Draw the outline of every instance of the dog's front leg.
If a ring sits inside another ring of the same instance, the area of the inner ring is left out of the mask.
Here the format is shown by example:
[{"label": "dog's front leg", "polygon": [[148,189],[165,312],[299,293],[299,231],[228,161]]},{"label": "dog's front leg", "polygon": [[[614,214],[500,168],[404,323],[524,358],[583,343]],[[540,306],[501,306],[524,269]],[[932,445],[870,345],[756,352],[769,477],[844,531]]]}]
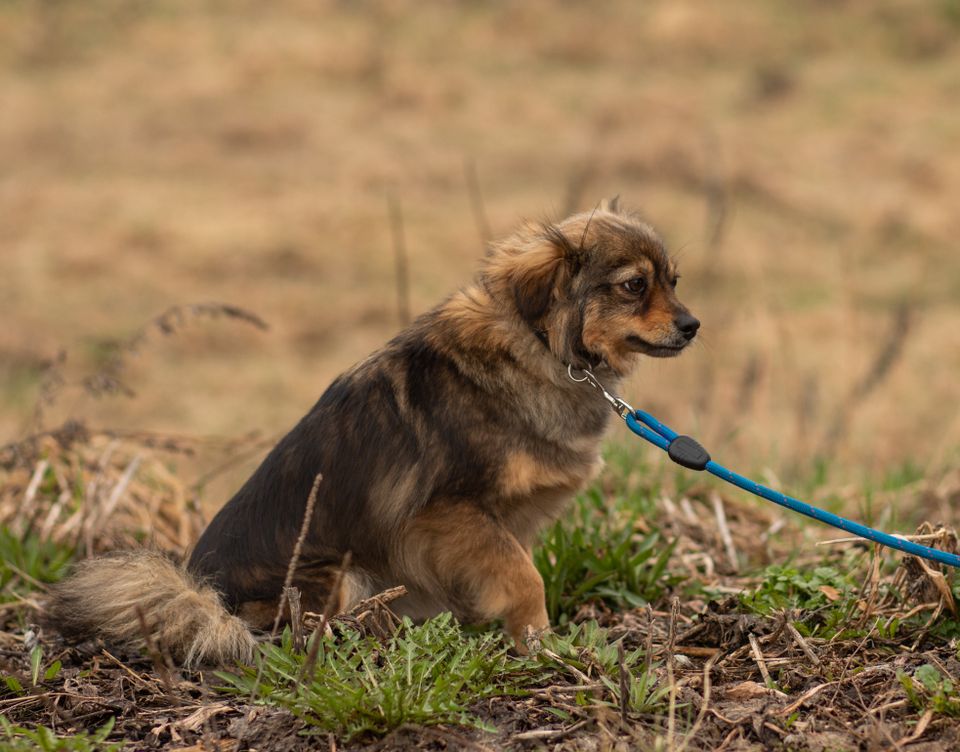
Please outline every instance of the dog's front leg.
[{"label": "dog's front leg", "polygon": [[467,503],[437,503],[420,513],[409,527],[404,543],[405,575],[414,589],[431,593],[436,601],[462,618],[479,622],[502,618],[506,633],[513,639],[519,652],[527,653],[527,639],[531,633],[538,635],[550,626],[545,606],[544,583],[529,554],[513,534],[491,516]]}]

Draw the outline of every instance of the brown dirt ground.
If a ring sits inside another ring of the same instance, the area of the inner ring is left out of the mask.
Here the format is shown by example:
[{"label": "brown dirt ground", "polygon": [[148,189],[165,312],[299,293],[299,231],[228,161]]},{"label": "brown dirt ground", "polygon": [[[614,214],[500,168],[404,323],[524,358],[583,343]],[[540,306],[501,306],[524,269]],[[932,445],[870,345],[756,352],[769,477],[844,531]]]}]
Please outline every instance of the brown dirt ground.
[{"label": "brown dirt ground", "polygon": [[[819,550],[793,517],[736,496],[718,495],[713,486],[692,485],[680,493],[664,491],[653,518],[636,522],[639,537],[651,522],[676,543],[670,569],[687,580],[648,608],[614,611],[600,603],[585,602],[574,620],[595,619],[629,649],[645,647],[658,662],[658,683],[672,687],[676,712],[623,718],[610,706],[576,702],[577,687],[596,680],[589,655],[583,654],[584,672],[559,678],[549,675],[525,697],[496,697],[476,703],[471,710],[497,731],[489,733],[449,726],[401,728],[382,738],[362,737],[349,743],[323,734],[320,746],[343,750],[464,749],[626,750],[635,749],[795,750],[800,751],[902,749],[945,752],[960,744],[960,725],[953,716],[910,704],[898,674],[929,663],[960,687],[960,645],[933,630],[956,606],[954,596],[937,587],[937,577],[909,557],[898,569],[884,568],[863,548],[858,569],[863,582],[838,628],[853,630],[848,637],[801,638],[792,625],[802,619],[807,626],[828,620],[827,613],[782,611],[761,617],[742,606],[736,594],[756,588],[759,578],[746,574],[774,562],[789,561],[802,571],[827,563],[848,567],[847,544]],[[74,646],[36,626],[43,593],[0,606],[0,673],[30,687],[30,649],[41,643],[44,665],[62,660],[60,674],[23,694],[0,694],[0,713],[17,724],[43,723],[63,734],[96,727],[115,716],[113,736],[134,749],[203,750],[314,750],[319,740],[302,736],[303,724],[288,713],[211,690],[221,682],[209,673],[183,673],[163,667],[162,658],[149,659],[94,642]],[[172,448],[182,453],[184,442],[149,447],[141,437],[123,438],[75,434],[44,438],[37,458],[30,443],[0,460],[0,523],[16,531],[46,525],[46,537],[93,552],[146,540],[178,556],[195,536],[199,520],[190,490],[165,469],[164,455]],[[960,475],[914,486],[905,496],[932,515],[954,507],[960,497]],[[341,620],[382,640],[386,633],[378,602]],[[77,513],[56,506],[64,488],[88,490]],[[49,465],[58,482],[37,492],[32,480]],[[946,530],[938,545],[960,552],[956,533]],[[879,629],[896,618],[904,623],[893,637]],[[121,484],[126,490],[112,510],[104,508]],[[610,700],[602,685],[594,684],[596,700]],[[728,538],[714,509],[722,507]],[[567,711],[570,720],[560,721],[554,711]]]}]

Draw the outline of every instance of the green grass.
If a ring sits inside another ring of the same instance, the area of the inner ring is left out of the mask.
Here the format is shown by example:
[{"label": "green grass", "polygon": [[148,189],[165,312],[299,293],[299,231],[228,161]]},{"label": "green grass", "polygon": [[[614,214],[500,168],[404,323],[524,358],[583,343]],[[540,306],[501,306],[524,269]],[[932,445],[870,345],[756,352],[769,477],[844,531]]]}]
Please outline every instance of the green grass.
[{"label": "green grass", "polygon": [[913,708],[920,712],[931,710],[936,714],[954,717],[960,717],[960,694],[954,684],[949,678],[942,675],[937,668],[929,664],[923,664],[915,670],[912,677],[902,671],[898,671],[897,676]]},{"label": "green grass", "polygon": [[[605,630],[592,623],[571,627],[563,633],[545,635],[542,652],[532,657],[513,657],[498,631],[473,636],[464,632],[450,614],[443,614],[418,626],[405,619],[397,634],[382,644],[347,628],[335,638],[323,637],[312,677],[302,677],[306,652],[294,652],[289,632],[285,632],[279,645],[263,644],[256,664],[216,674],[223,681],[222,692],[253,697],[259,702],[286,708],[305,723],[305,735],[332,732],[345,741],[363,736],[382,736],[403,725],[453,724],[495,731],[480,721],[471,708],[480,700],[498,696],[523,696],[535,687],[565,681],[581,684],[583,674],[598,685],[597,691],[577,693],[576,704],[620,707],[620,666],[617,647]],[[631,675],[625,680],[630,692],[626,708],[633,714],[653,713],[663,708],[667,689],[658,684],[654,668],[646,664],[642,650],[625,651],[624,664]]]},{"label": "green grass", "polygon": [[337,641],[324,636],[312,677],[300,679],[305,654],[293,651],[288,633],[279,645],[263,645],[257,666],[242,668],[239,674],[219,673],[229,692],[256,695],[265,701],[288,709],[314,731],[333,731],[347,740],[364,733],[383,734],[404,724],[454,724],[483,727],[479,720],[468,711],[469,704],[486,697],[518,690],[516,677],[517,661],[510,656],[498,633],[467,637],[448,613],[418,626],[406,620],[397,633],[383,645],[347,629]]},{"label": "green grass", "polygon": [[[798,630],[805,635],[830,638],[840,635],[852,636],[849,626],[857,608],[859,583],[851,570],[842,571],[832,566],[823,566],[806,569],[800,569],[785,565],[773,565],[764,569],[762,581],[756,588],[739,596],[740,604],[745,611],[769,617],[780,611],[788,610],[799,612],[795,624]],[[857,633],[864,632],[861,627]]]},{"label": "green grass", "polygon": [[0,602],[7,602],[19,600],[46,585],[59,581],[64,575],[75,553],[72,548],[47,540],[42,540],[35,534],[31,533],[23,537],[18,536],[5,527],[0,529]]},{"label": "green grass", "polygon": [[30,752],[38,749],[44,752],[113,752],[122,748],[121,743],[107,743],[106,739],[114,728],[114,722],[112,718],[98,730],[92,733],[84,732],[68,736],[60,736],[48,727],[42,726],[31,728],[14,725],[0,714],[0,752]]},{"label": "green grass", "polygon": [[578,497],[570,515],[554,524],[545,534],[539,547],[534,549],[534,561],[544,580],[548,613],[552,624],[561,625],[569,621],[586,602],[597,599],[616,609],[637,607],[662,597],[668,587],[677,583],[678,579],[668,574],[667,567],[675,544],[665,541],[657,530],[641,531],[638,524],[644,516],[642,508],[652,503],[644,495],[622,496],[606,499],[602,491],[595,488]]},{"label": "green grass", "polygon": [[[591,621],[578,625],[570,625],[566,632],[547,635],[544,640],[544,651],[536,658],[542,667],[552,668],[574,680],[580,678],[571,669],[596,679],[606,687],[609,699],[603,697],[589,699],[584,695],[577,695],[578,704],[602,704],[619,708],[620,700],[620,665],[619,650],[616,642],[611,642],[607,631]],[[656,682],[655,664],[648,664],[643,650],[638,648],[631,651],[624,650],[623,666],[629,674],[627,683],[629,694],[627,706],[632,712],[639,714],[655,713],[663,710],[670,688]]]}]

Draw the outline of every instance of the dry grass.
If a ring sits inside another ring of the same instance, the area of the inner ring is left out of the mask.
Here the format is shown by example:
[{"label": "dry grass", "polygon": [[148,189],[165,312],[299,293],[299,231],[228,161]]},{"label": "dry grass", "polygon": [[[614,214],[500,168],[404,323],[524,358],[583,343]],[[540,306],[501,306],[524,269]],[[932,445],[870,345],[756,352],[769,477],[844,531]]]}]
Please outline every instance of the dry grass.
[{"label": "dry grass", "polygon": [[101,551],[147,545],[182,554],[194,543],[204,525],[194,492],[182,484],[155,450],[141,443],[104,434],[91,435],[80,425],[74,424],[30,443],[7,448],[5,466],[0,466],[0,524],[21,538],[33,534],[90,555]]},{"label": "dry grass", "polygon": [[[717,444],[731,464],[804,467],[875,362],[895,311],[908,304],[912,325],[879,385],[851,413],[836,448],[844,474],[873,473],[907,458],[927,458],[939,468],[956,459],[960,414],[954,414],[960,272],[954,247],[960,229],[952,198],[959,190],[956,13],[949,1],[922,10],[895,0],[797,7],[787,2],[607,4],[604,8],[547,3],[423,6],[410,3],[217,5],[176,2],[159,7],[99,0],[89,3],[6,3],[0,11],[0,155],[6,174],[1,187],[0,297],[9,326],[0,333],[0,430],[15,439],[30,419],[44,361],[67,348],[66,376],[80,378],[101,368],[111,341],[126,339],[171,302],[217,299],[248,305],[273,326],[267,334],[200,327],[131,363],[125,381],[144,398],[57,406],[51,425],[82,412],[92,424],[180,433],[235,435],[257,428],[272,436],[291,426],[331,377],[384,341],[398,327],[391,194],[402,204],[411,312],[421,312],[470,276],[484,235],[505,233],[522,217],[587,206],[614,192],[644,209],[682,256],[684,294],[704,322],[704,346],[677,362],[648,364],[627,396]],[[251,468],[255,457],[234,469],[205,502],[213,509]]]},{"label": "dry grass", "polygon": [[[780,511],[721,496],[705,487],[656,491],[652,513],[634,523],[641,539],[652,525],[675,542],[670,581],[650,607],[612,609],[603,600],[585,599],[573,621],[598,623],[574,640],[560,627],[538,657],[514,663],[494,679],[505,687],[469,704],[470,714],[491,729],[405,724],[384,735],[322,735],[337,750],[535,749],[540,743],[560,744],[560,750],[594,750],[599,743],[612,748],[794,750],[902,748],[921,741],[929,750],[948,750],[960,743],[955,716],[959,714],[956,585],[951,574],[906,556],[895,568],[872,549],[836,543],[825,552],[805,544],[792,519]],[[66,646],[59,637],[34,627],[36,598],[20,599],[2,609],[0,671],[8,689],[0,696],[0,709],[11,723],[41,724],[67,735],[97,728],[115,718],[111,739],[124,740],[132,749],[314,749],[317,736],[302,736],[315,721],[272,706],[272,695],[235,691],[227,697],[214,689],[225,681],[206,672],[175,671],[161,654],[135,656],[112,652],[100,643]],[[402,587],[365,600],[347,614],[301,614],[296,606],[292,638],[248,672],[245,687],[266,665],[278,667],[299,686],[314,674],[318,647],[325,652],[324,672],[362,635],[377,641],[367,647],[370,670],[395,635],[406,634],[389,603],[403,592]],[[153,507],[166,511],[151,528],[137,513],[145,498],[132,490],[132,480],[104,524],[121,542],[148,535],[176,549],[179,540],[165,531],[191,526],[196,514],[175,502],[182,492],[175,483],[155,487]],[[13,529],[30,529],[42,496],[56,497],[56,485],[17,485],[16,470],[1,486],[5,498],[34,497],[3,522]],[[918,531],[924,542],[960,552],[956,530],[926,525]],[[624,689],[642,677],[661,693],[650,706],[627,703]],[[948,503],[956,492],[950,483],[911,492],[931,504]],[[74,437],[67,456],[81,456],[103,442],[95,437]],[[116,488],[125,475],[101,470],[99,483]],[[53,447],[46,448],[52,475],[65,473]],[[618,493],[631,494],[632,477],[619,478]],[[758,568],[791,558],[792,566],[761,572]],[[337,669],[340,681],[355,669],[351,663]],[[85,496],[79,504],[97,509],[96,496]],[[470,639],[443,632],[445,641]],[[291,604],[299,604],[299,594],[287,591]],[[264,674],[277,683],[276,667]]]}]

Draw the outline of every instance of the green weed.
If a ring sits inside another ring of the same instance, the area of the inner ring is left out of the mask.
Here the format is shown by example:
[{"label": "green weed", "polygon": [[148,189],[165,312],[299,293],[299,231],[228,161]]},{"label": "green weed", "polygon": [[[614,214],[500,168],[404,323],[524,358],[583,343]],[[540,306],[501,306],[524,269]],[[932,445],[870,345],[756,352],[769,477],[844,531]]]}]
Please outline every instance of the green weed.
[{"label": "green weed", "polygon": [[62,662],[58,659],[44,667],[43,662],[43,647],[38,643],[30,652],[30,691],[24,688],[23,684],[17,676],[11,675],[0,675],[7,691],[15,696],[25,696],[31,693],[35,693],[41,683],[53,681],[59,674],[62,668]]},{"label": "green weed", "polygon": [[815,567],[809,570],[802,570],[783,565],[773,565],[764,570],[763,579],[756,590],[739,595],[741,609],[764,616],[770,616],[785,609],[798,611],[801,615],[796,624],[799,631],[807,636],[833,637],[838,635],[853,636],[865,630],[850,631],[849,623],[857,608],[856,588],[858,584],[850,572],[843,572],[832,566]]},{"label": "green weed", "polygon": [[897,676],[912,706],[919,711],[933,710],[937,714],[955,717],[960,717],[960,694],[954,684],[948,677],[944,677],[935,667],[929,664],[924,664],[915,670],[912,678],[903,671],[898,671]]},{"label": "green weed", "polygon": [[63,577],[74,555],[72,548],[46,540],[42,540],[36,535],[31,533],[21,539],[6,527],[0,529],[0,602],[7,602],[17,600],[44,585],[56,582]]},{"label": "green weed", "polygon": [[42,725],[32,729],[14,725],[0,714],[0,752],[30,752],[34,750],[45,752],[114,752],[121,749],[122,743],[107,743],[106,739],[113,729],[115,720],[112,718],[98,730],[92,733],[84,732],[68,736],[59,736],[52,730]]},{"label": "green weed", "polygon": [[498,633],[467,637],[448,613],[417,626],[406,619],[397,634],[383,645],[348,629],[336,640],[323,636],[313,677],[300,679],[305,655],[293,652],[289,634],[284,634],[281,645],[262,645],[257,667],[243,667],[239,674],[221,673],[217,674],[227,685],[223,690],[240,694],[254,694],[265,702],[285,707],[304,721],[311,732],[333,731],[347,740],[365,733],[384,734],[404,724],[435,724],[452,723],[483,728],[481,721],[469,712],[468,705],[484,697],[507,694],[518,689],[517,677],[510,672],[518,668],[518,661],[510,657]]},{"label": "green weed", "polygon": [[[347,740],[363,735],[383,735],[405,724],[456,724],[490,730],[471,711],[469,706],[486,697],[526,694],[531,688],[568,680],[580,685],[584,674],[598,686],[575,695],[577,704],[620,707],[620,664],[618,647],[595,622],[571,626],[564,633],[544,635],[542,652],[533,657],[511,658],[499,634],[467,635],[449,614],[443,614],[418,626],[405,619],[397,634],[383,644],[347,628],[335,638],[322,637],[312,678],[301,679],[306,655],[293,650],[289,631],[285,632],[279,645],[262,645],[256,666],[239,667],[237,672],[219,672],[223,692],[258,697],[260,702],[287,708],[307,725],[306,734],[332,732]],[[638,714],[662,711],[668,689],[659,685],[654,668],[645,664],[643,650],[625,651],[629,711]]]},{"label": "green weed", "polygon": [[[545,636],[543,643],[546,650],[537,657],[542,666],[550,668],[578,681],[577,676],[571,669],[596,679],[603,684],[611,699],[598,698],[580,694],[576,699],[581,704],[599,703],[618,707],[621,701],[619,648],[615,642],[611,642],[607,631],[592,621],[577,625],[570,625],[565,635],[556,633]],[[654,664],[646,665],[644,651],[638,648],[630,651],[624,651],[623,665],[628,672],[629,697],[627,707],[635,713],[646,714],[662,711],[669,693],[669,687],[658,684]]]},{"label": "green weed", "polygon": [[830,566],[816,567],[810,570],[801,570],[785,565],[773,565],[764,570],[762,582],[755,590],[740,596],[741,605],[750,612],[767,616],[786,608],[808,611],[824,607],[847,594],[857,585],[850,576]]},{"label": "green weed", "polygon": [[662,596],[666,588],[678,582],[677,578],[668,576],[666,569],[675,544],[665,542],[659,532],[638,533],[636,523],[640,514],[630,501],[622,498],[607,503],[601,491],[595,488],[578,498],[572,514],[567,518],[559,521],[547,531],[540,545],[534,552],[534,561],[544,580],[548,613],[553,624],[561,625],[567,622],[587,600],[601,600],[615,608],[629,608],[643,605]]}]

